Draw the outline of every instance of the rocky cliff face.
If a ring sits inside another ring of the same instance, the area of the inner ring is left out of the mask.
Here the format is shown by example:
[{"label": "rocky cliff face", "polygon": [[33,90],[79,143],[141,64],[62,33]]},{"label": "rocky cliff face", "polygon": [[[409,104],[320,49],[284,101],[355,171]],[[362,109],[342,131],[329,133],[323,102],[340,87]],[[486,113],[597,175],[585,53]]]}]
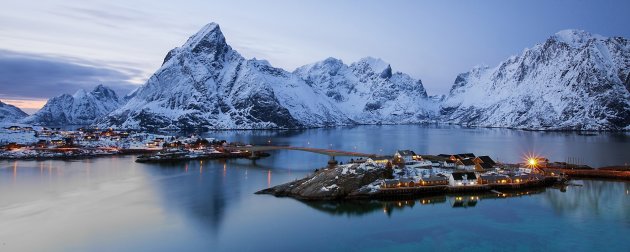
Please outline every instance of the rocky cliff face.
[{"label": "rocky cliff face", "polygon": [[616,37],[607,38],[576,30],[564,30],[549,38],[545,42],[525,51],[520,55],[512,57],[493,68],[479,67],[458,76],[449,94],[441,105],[442,121],[466,125],[530,129],[603,130],[630,130],[630,46],[627,39]]},{"label": "rocky cliff face", "polygon": [[102,85],[98,85],[96,88],[89,92],[82,89],[78,91],[73,95],[65,94],[52,98],[46,103],[44,107],[34,114],[21,120],[22,123],[42,125],[87,125],[91,124],[97,119],[105,116],[115,109],[121,106],[123,102],[114,91]]},{"label": "rocky cliff face", "polygon": [[20,109],[12,105],[4,103],[0,100],[0,122],[16,122],[21,119],[27,116],[29,115],[27,114]]},{"label": "rocky cliff face", "polygon": [[[364,123],[395,122],[420,121],[428,116],[416,110],[420,106],[414,103],[427,97],[421,82],[401,73],[393,73],[388,65],[377,59],[366,59],[349,66],[334,60],[330,69],[326,61],[303,67],[292,73],[272,66],[264,60],[246,59],[228,45],[218,25],[211,22],[203,28],[183,45],[170,51],[167,55],[161,68],[140,88],[133,94],[128,103],[97,123],[102,127],[160,129],[253,129],[318,127]],[[327,83],[325,78],[333,78],[335,83]],[[328,76],[315,77],[321,72]],[[343,70],[335,69],[337,63]],[[407,89],[414,92],[406,94]],[[399,89],[394,93],[391,88]],[[397,104],[398,100],[406,103]]]}]

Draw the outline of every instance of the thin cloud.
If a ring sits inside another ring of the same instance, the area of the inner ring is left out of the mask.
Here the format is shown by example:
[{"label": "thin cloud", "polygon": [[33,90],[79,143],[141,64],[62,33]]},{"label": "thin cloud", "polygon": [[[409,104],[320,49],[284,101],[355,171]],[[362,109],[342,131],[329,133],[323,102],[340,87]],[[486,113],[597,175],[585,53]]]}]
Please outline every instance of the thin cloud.
[{"label": "thin cloud", "polygon": [[81,61],[70,58],[16,52],[4,50],[0,50],[0,97],[15,99],[31,99],[36,100],[45,99],[65,93],[71,94],[80,89],[90,90],[99,84],[109,86],[122,96],[138,86],[131,81],[141,72],[131,69],[120,70],[86,61]]}]

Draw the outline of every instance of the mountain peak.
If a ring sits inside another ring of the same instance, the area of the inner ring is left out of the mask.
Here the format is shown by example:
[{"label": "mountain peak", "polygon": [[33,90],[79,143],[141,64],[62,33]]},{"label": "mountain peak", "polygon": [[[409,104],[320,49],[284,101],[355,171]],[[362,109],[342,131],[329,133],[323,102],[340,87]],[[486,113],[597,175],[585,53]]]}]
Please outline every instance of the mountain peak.
[{"label": "mountain peak", "polygon": [[225,38],[218,24],[213,22],[208,24],[203,27],[195,34],[188,39],[184,46],[190,48],[195,52],[204,51],[211,48],[217,47],[221,45],[226,45]]},{"label": "mountain peak", "polygon": [[373,72],[377,74],[383,78],[388,78],[392,76],[392,70],[390,65],[386,62],[379,58],[369,57],[365,57],[356,62],[351,65],[358,69],[362,69],[359,71],[365,71],[369,68]]},{"label": "mountain peak", "polygon": [[82,98],[83,97],[87,94],[87,91],[84,89],[80,89],[76,91],[72,96],[73,98],[78,99]]},{"label": "mountain peak", "polygon": [[359,60],[357,63],[362,64],[366,64],[370,66],[375,72],[380,72],[386,69],[389,65],[388,63],[379,58],[369,57],[365,57]]},{"label": "mountain peak", "polygon": [[590,40],[593,39],[605,39],[603,36],[595,34],[590,33],[583,30],[573,29],[566,29],[558,32],[554,34],[551,38],[559,42],[565,43],[573,47],[580,47]]},{"label": "mountain peak", "polygon": [[114,90],[101,84],[100,84],[94,88],[90,93],[91,94],[95,97],[99,99],[112,99],[117,101],[118,97]]},{"label": "mountain peak", "polygon": [[107,87],[106,87],[102,84],[100,84],[96,86],[91,92],[91,93],[104,92],[111,91],[111,89]]}]

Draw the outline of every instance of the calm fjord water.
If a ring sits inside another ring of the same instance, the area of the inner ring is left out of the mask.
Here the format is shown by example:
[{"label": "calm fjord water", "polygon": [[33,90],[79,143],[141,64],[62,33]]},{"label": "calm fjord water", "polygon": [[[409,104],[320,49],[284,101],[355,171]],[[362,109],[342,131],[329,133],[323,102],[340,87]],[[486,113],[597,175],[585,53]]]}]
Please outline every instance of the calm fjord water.
[{"label": "calm fjord water", "polygon": [[[293,199],[253,194],[257,190],[303,177],[314,169],[324,165],[328,158],[311,153],[279,151],[262,160],[195,161],[175,164],[139,164],[130,156],[71,161],[0,161],[0,251],[319,251],[416,251],[420,250],[519,251],[535,250],[540,251],[626,251],[630,244],[630,182],[583,180],[564,190],[549,188],[506,197],[491,195],[454,195],[403,201],[389,201],[304,203]],[[299,131],[225,131],[209,133],[208,136],[235,141],[338,149],[390,154],[399,148],[411,149],[419,153],[471,152],[490,155],[502,161],[518,162],[523,154],[533,152],[556,160],[577,159],[594,166],[630,163],[630,135],[623,133],[606,133],[590,136],[559,132],[533,132],[499,129],[465,129],[449,127],[403,126],[363,126],[351,128],[318,129]]]}]

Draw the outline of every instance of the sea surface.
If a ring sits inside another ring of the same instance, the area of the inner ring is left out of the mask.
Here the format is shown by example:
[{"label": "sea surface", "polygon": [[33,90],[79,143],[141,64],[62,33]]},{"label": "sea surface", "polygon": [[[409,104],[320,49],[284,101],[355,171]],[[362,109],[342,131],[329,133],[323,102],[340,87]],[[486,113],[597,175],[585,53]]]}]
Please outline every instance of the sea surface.
[{"label": "sea surface", "polygon": [[[292,199],[253,194],[258,190],[300,178],[325,165],[328,158],[317,154],[295,151],[274,151],[270,157],[260,160],[196,161],[168,164],[136,164],[134,155],[70,161],[0,161],[0,251],[424,251],[628,251],[630,244],[630,183],[617,181],[573,180],[572,186],[524,191],[516,193],[452,195],[420,198],[412,200],[342,202],[303,202]],[[559,161],[572,160],[596,167],[630,163],[630,135],[626,133],[601,133],[590,135],[562,132],[537,132],[501,129],[469,129],[454,127],[404,126],[370,126],[292,131],[229,131],[209,132],[205,136],[247,143],[318,147],[390,155],[397,149],[410,149],[423,154],[472,152],[478,155],[488,155],[503,162],[520,162],[526,154],[535,154]]]}]

